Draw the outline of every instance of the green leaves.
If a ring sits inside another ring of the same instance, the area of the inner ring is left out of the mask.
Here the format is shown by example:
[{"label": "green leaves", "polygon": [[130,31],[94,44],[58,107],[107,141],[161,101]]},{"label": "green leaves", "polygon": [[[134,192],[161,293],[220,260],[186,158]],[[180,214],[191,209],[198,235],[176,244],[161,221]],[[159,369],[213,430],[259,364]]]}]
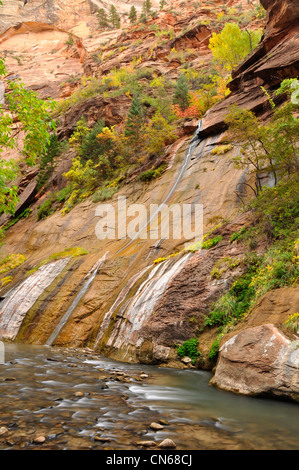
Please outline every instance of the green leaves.
[{"label": "green leaves", "polygon": [[198,350],[198,346],[199,342],[197,338],[191,338],[183,343],[182,345],[178,347],[177,352],[177,354],[181,357],[187,356],[191,358],[192,360],[192,364],[194,365],[196,361],[197,358],[200,354]]},{"label": "green leaves", "polygon": [[[253,112],[246,109],[242,109],[232,106],[229,113],[225,118],[225,122],[229,127],[229,136],[232,140],[241,144],[241,153],[233,159],[237,167],[243,168],[247,167],[255,173],[256,177],[256,189],[252,188],[256,196],[262,190],[261,172],[268,172],[274,174],[274,184],[276,185],[279,179],[299,172],[298,150],[299,120],[295,113],[298,109],[298,105],[288,101],[282,106],[277,108],[273,99],[268,95],[270,104],[274,111],[271,118],[267,124],[261,124]],[[294,90],[293,86],[294,80],[284,80],[279,88],[275,93],[275,97],[286,93],[289,97]]]},{"label": "green leaves", "polygon": [[[27,164],[31,166],[35,164],[44,151],[50,140],[50,132],[56,129],[56,125],[55,121],[51,119],[50,114],[55,106],[55,102],[46,102],[38,98],[35,92],[26,90],[25,86],[19,81],[11,81],[8,86],[9,91],[5,96],[6,105],[0,105],[0,154],[6,149],[10,149],[17,148],[18,143],[17,138],[21,132],[24,133],[22,148],[20,152],[25,158]],[[16,163],[12,160],[0,159],[0,212],[10,213],[13,214],[18,201],[18,191],[15,186],[11,186],[10,182],[14,180],[17,175],[18,167]],[[4,62],[0,58],[0,76],[5,77],[6,73],[6,68]]]},{"label": "green leaves", "polygon": [[[45,149],[50,140],[50,132],[56,129],[56,122],[50,118],[50,113],[55,107],[55,102],[47,102],[39,99],[36,93],[32,91],[28,91],[21,82],[14,81],[9,84],[10,93],[6,97],[10,112],[12,113],[19,122],[23,132],[25,133],[22,152],[28,165],[34,165],[36,161]],[[14,140],[12,145],[15,145]]]}]

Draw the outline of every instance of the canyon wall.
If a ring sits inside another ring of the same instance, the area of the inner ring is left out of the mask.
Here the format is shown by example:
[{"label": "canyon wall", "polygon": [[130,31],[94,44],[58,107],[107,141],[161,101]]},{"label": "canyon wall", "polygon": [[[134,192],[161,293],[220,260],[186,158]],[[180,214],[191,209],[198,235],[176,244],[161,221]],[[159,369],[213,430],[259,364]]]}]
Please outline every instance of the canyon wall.
[{"label": "canyon wall", "polygon": [[[160,177],[146,185],[133,176],[109,202],[117,213],[119,196],[126,196],[128,204],[139,203],[149,209],[150,204],[202,204],[204,211],[204,232],[208,233],[215,225],[215,219],[224,223],[213,233],[222,237],[220,243],[212,249],[199,251],[185,250],[186,239],[169,240],[162,237],[127,240],[99,240],[96,235],[96,226],[99,220],[96,210],[97,205],[88,199],[74,207],[71,212],[63,216],[57,212],[46,219],[36,222],[37,204],[32,205],[32,214],[7,232],[5,242],[5,254],[24,253],[27,262],[12,271],[13,283],[2,288],[0,330],[2,337],[9,336],[21,341],[38,344],[50,343],[59,346],[88,346],[120,360],[183,366],[177,359],[176,345],[200,333],[211,305],[241,273],[238,263],[220,279],[212,278],[211,271],[219,258],[229,257],[236,261],[244,256],[247,247],[230,243],[230,236],[248,223],[247,216],[238,215],[241,205],[236,189],[248,195],[245,183],[251,180],[246,170],[236,168],[232,160],[241,150],[234,142],[226,155],[212,153],[225,135],[224,118],[231,103],[254,110],[261,119],[267,119],[272,110],[261,86],[271,91],[285,78],[298,76],[299,70],[298,3],[290,0],[263,2],[268,11],[268,24],[260,45],[234,72],[230,96],[207,111],[191,142],[190,129],[195,131],[197,123],[189,122],[176,142],[166,149],[167,170]],[[69,2],[41,2],[30,0],[23,9],[21,1],[12,2],[12,10],[3,9],[1,51],[10,49],[24,55],[24,65],[17,63],[19,73],[29,87],[43,92],[45,97],[60,96],[60,84],[73,74],[82,75],[84,66],[78,48],[65,45],[70,31],[82,37],[93,29],[94,21],[94,2],[81,1],[74,5]],[[120,124],[126,116],[131,100],[126,97],[107,99],[99,95],[75,106],[60,120],[59,137],[69,137],[80,116],[84,115],[91,125],[103,117],[108,125]],[[185,47],[189,41],[198,48],[200,59],[207,63],[211,60],[207,46],[209,31],[206,25],[195,25],[188,34],[182,33],[180,47]],[[45,283],[46,267],[30,275],[30,271],[52,255],[79,246],[89,252],[77,258],[68,258],[66,263],[48,265],[51,273]],[[176,67],[165,60],[163,50],[171,46],[165,43],[156,56],[142,64],[153,66],[160,75],[177,76]],[[221,350],[215,381],[221,388],[223,361],[239,363],[235,367],[241,370],[242,354],[238,360],[235,349],[230,357],[228,345]],[[124,64],[131,57],[129,49],[105,61],[95,70],[104,75],[117,63]],[[215,339],[215,331],[208,331],[200,337],[200,348],[206,355]],[[57,181],[69,167],[74,153],[66,153],[56,173]],[[137,55],[155,36],[150,32],[133,51]],[[35,79],[31,73],[37,66],[35,47],[39,52],[43,64]],[[265,336],[267,344],[269,331],[278,328],[284,316],[279,314]],[[291,352],[287,338],[283,343],[288,348],[280,367],[288,363]],[[15,54],[8,54],[8,67],[12,74]],[[275,362],[279,348],[272,349],[271,365]],[[123,36],[115,33],[115,50]],[[42,291],[32,289],[40,278]],[[22,26],[15,28],[16,17],[23,20]],[[83,41],[83,48],[91,47],[89,38]],[[23,48],[25,36],[31,51]],[[16,315],[8,318],[6,306]],[[78,27],[78,11],[84,18]],[[27,304],[21,306],[20,291]],[[243,335],[234,344],[243,345]],[[294,313],[295,303],[287,314]],[[294,289],[291,295],[298,296],[298,291]],[[52,25],[42,28],[41,23]],[[39,204],[46,199],[42,195]]]}]

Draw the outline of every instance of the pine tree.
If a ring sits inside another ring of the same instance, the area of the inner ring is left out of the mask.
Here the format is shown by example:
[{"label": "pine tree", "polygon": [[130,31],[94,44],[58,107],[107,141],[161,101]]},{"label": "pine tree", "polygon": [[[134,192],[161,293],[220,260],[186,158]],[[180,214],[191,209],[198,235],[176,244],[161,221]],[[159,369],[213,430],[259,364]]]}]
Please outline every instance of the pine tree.
[{"label": "pine tree", "polygon": [[106,11],[102,8],[98,10],[97,13],[98,18],[99,26],[101,29],[105,29],[109,28],[109,22],[108,17]]},{"label": "pine tree", "polygon": [[180,74],[177,81],[175,91],[173,103],[179,105],[182,111],[186,110],[188,108],[190,99],[189,96],[189,91],[188,82],[186,77],[184,74]]},{"label": "pine tree", "polygon": [[147,18],[149,14],[150,14],[152,5],[150,0],[144,0],[142,7],[142,11],[143,15],[145,15]]},{"label": "pine tree", "polygon": [[141,104],[137,93],[133,98],[130,109],[129,109],[126,123],[125,132],[125,136],[131,139],[132,138],[137,141],[139,138],[143,120],[143,112]]},{"label": "pine tree", "polygon": [[129,18],[131,23],[133,24],[137,19],[137,12],[135,6],[133,5],[130,10]]},{"label": "pine tree", "polygon": [[113,27],[117,29],[120,28],[120,18],[114,5],[111,5],[109,15],[109,20]]},{"label": "pine tree", "polygon": [[143,139],[144,135],[144,115],[141,103],[138,95],[136,94],[133,98],[130,108],[128,112],[125,130],[124,135],[126,139],[126,149],[127,155],[130,160],[135,160],[137,155],[141,155],[144,145]]},{"label": "pine tree", "polygon": [[55,167],[57,157],[59,156],[61,145],[56,134],[53,134],[50,138],[50,140],[45,151],[41,156],[39,170],[37,178],[37,189],[39,190],[47,183],[49,179],[52,175]]}]

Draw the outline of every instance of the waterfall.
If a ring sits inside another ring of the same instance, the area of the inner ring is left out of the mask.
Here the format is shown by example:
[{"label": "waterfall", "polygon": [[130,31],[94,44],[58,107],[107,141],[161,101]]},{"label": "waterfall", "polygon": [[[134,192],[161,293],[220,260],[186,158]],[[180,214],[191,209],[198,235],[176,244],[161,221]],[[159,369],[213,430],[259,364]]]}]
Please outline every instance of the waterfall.
[{"label": "waterfall", "polygon": [[33,274],[26,279],[21,284],[8,291],[0,305],[0,337],[2,337],[13,340],[16,336],[23,321],[26,315],[37,300],[44,291],[55,279],[62,271],[69,261],[69,257],[49,263],[41,267]]},{"label": "waterfall", "polygon": [[[122,302],[124,302],[120,309],[118,313],[119,318],[114,326],[112,334],[107,342],[107,346],[112,346],[119,349],[124,343],[136,344],[138,337],[138,332],[144,323],[149,317],[153,311],[155,306],[165,291],[171,279],[180,271],[191,255],[187,254],[175,262],[171,259],[159,264],[153,268],[148,277],[141,285],[131,301],[124,301],[133,287],[146,271],[149,267],[136,274],[123,289],[110,309],[104,316],[100,329],[95,342],[95,348],[100,343],[107,331],[113,315]],[[201,141],[198,136],[202,128],[202,120],[200,120],[196,131],[191,141],[185,156],[184,161],[176,178],[170,190],[156,210],[147,222],[124,247],[118,250],[117,255],[130,245],[148,226],[161,210],[174,193],[185,172],[191,157],[195,149]]]},{"label": "waterfall", "polygon": [[46,342],[46,345],[52,345],[55,340],[66,323],[70,316],[77,306],[80,301],[83,297],[92,283],[100,267],[106,259],[108,252],[106,252],[104,256],[91,268],[86,277],[82,287],[78,293],[62,318]]},{"label": "waterfall", "polygon": [[149,219],[131,239],[124,247],[119,249],[115,254],[118,254],[127,248],[134,240],[140,236],[140,235],[150,224],[157,216],[166,203],[175,191],[179,183],[180,182],[189,162],[190,158],[194,151],[196,147],[200,142],[198,135],[202,128],[202,120],[200,120],[196,131],[191,141],[187,151],[185,157],[183,164],[177,177],[171,189],[166,196],[155,212],[151,216]]},{"label": "waterfall", "polygon": [[100,329],[95,342],[95,349],[99,343],[104,335],[109,325],[111,319],[114,313],[119,306],[126,298],[130,291],[133,287],[151,266],[148,266],[139,272],[134,276],[130,280],[121,291],[117,297],[115,301],[109,310],[104,316]]},{"label": "waterfall", "polygon": [[167,288],[172,278],[177,275],[192,255],[188,253],[175,262],[171,259],[165,261],[155,266],[150,273],[148,277],[141,285],[132,300],[125,306],[124,311],[120,312],[120,317],[114,327],[113,332],[108,341],[106,346],[111,346],[116,348],[120,348],[125,344],[138,345],[139,332],[145,323],[153,312],[155,307]]}]

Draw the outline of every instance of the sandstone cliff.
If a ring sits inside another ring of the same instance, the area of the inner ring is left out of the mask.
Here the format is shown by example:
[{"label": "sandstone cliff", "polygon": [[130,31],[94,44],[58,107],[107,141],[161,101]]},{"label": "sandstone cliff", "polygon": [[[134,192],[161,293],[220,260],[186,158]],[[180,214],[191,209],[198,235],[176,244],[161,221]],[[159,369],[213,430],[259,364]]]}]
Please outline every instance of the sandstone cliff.
[{"label": "sandstone cliff", "polygon": [[[235,191],[237,184],[246,195],[247,172],[234,166],[231,157],[238,155],[239,147],[235,144],[226,155],[211,154],[211,150],[220,144],[225,132],[224,117],[232,103],[254,110],[263,119],[267,119],[271,109],[261,86],[269,90],[276,87],[283,78],[296,76],[299,72],[298,39],[298,3],[290,0],[264,2],[268,12],[268,24],[261,44],[234,72],[230,86],[232,93],[204,116],[195,144],[190,143],[190,133],[196,129],[197,123],[187,122],[178,140],[166,149],[165,160],[168,169],[160,178],[145,185],[132,174],[130,179],[109,202],[116,211],[119,196],[126,196],[128,204],[139,203],[148,208],[153,203],[202,203],[204,207],[204,230],[206,234],[219,221],[231,220],[213,233],[221,237],[221,242],[211,250],[192,253],[184,252],[184,240],[134,240],[129,244],[123,240],[99,240],[94,233],[97,222],[96,205],[88,198],[63,217],[58,211],[45,220],[36,221],[38,203],[33,204],[31,214],[6,232],[4,254],[23,253],[27,260],[21,267],[11,271],[13,282],[1,290],[0,316],[6,319],[0,335],[31,343],[44,344],[51,339],[53,345],[90,346],[120,360],[178,365],[175,345],[199,334],[211,305],[232,283],[241,272],[237,261],[244,256],[247,247],[230,243],[231,235],[248,223],[247,216],[237,216],[241,201]],[[82,1],[75,6],[65,1],[65,9],[56,8],[59,2],[47,2],[47,8],[38,2],[30,1],[20,15],[21,2],[14,2],[14,16],[4,16],[3,30],[9,28],[2,36],[0,48],[7,51],[7,65],[11,74],[17,72],[28,86],[46,97],[63,98],[74,91],[71,82],[65,88],[63,83],[75,75],[79,77],[85,73],[105,75],[110,70],[129,63],[135,55],[142,57],[140,66],[152,66],[156,74],[177,78],[179,62],[166,59],[170,49],[182,50],[191,46],[198,52],[190,60],[193,66],[200,68],[210,63],[211,57],[207,44],[211,31],[205,21],[215,13],[202,7],[200,13],[201,25],[196,14],[189,16],[187,9],[180,21],[169,10],[151,23],[158,26],[166,22],[169,29],[180,32],[179,36],[156,48],[152,55],[155,34],[148,27],[141,31],[134,27],[125,32],[108,32],[109,43],[104,52],[104,60],[99,64],[92,56],[106,36],[100,34],[100,39],[87,37],[86,31],[91,31],[94,23],[93,2]],[[59,137],[69,137],[82,114],[91,125],[102,117],[108,125],[118,125],[124,121],[130,102],[127,96],[108,98],[98,95],[74,106],[61,117]],[[89,253],[76,259],[69,257],[65,263],[47,263],[28,278],[26,274],[54,254],[79,245]],[[230,258],[237,263],[220,279],[211,278],[211,270],[219,258]],[[69,168],[74,154],[70,151],[60,162],[53,180],[58,188],[64,172]],[[206,357],[217,333],[212,329],[201,335],[201,350]],[[36,195],[34,171],[25,176],[23,182],[31,199]],[[277,328],[285,317],[278,310],[274,323]],[[78,26],[76,16],[84,11],[83,23]],[[72,31],[75,43],[70,47],[66,43]],[[62,326],[56,336],[52,334],[63,319]],[[164,262],[154,264],[155,259],[166,257]],[[16,20],[21,17],[23,24],[16,28]],[[295,313],[295,302],[287,313]],[[222,376],[220,360],[217,377]],[[273,354],[279,354],[279,348],[273,348]],[[187,23],[190,27],[187,32],[183,29]],[[244,5],[248,2],[229,2]],[[178,256],[167,258],[176,252]],[[19,61],[14,57],[18,51]],[[282,368],[287,361],[279,363]],[[271,364],[277,359],[273,355]],[[220,386],[220,379],[214,381]]]}]

